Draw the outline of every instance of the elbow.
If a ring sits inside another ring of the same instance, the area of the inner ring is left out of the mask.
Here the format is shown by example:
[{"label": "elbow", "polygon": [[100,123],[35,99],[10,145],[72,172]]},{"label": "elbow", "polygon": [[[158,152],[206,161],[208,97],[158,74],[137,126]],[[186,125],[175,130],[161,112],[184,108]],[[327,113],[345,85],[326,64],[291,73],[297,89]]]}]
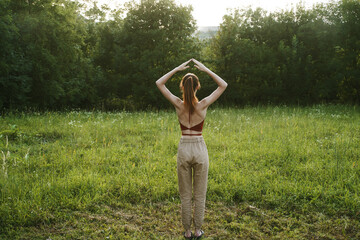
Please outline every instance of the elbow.
[{"label": "elbow", "polygon": [[225,83],[221,86],[225,89],[226,89],[228,85],[228,83],[224,82]]},{"label": "elbow", "polygon": [[155,82],[158,89],[161,89],[164,85],[164,83],[163,83],[158,80]]}]

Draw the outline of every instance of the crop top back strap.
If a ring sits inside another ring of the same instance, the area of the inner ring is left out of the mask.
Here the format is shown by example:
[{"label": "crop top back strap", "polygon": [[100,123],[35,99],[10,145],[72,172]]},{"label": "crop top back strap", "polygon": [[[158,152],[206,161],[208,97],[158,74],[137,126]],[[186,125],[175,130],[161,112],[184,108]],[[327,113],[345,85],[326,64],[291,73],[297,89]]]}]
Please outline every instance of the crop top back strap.
[{"label": "crop top back strap", "polygon": [[[204,122],[205,118],[203,121],[196,125],[192,127],[187,127],[180,123],[182,122],[179,121],[182,132],[184,130],[190,130],[200,132],[202,132]],[[183,136],[201,136],[202,134],[203,133],[191,134],[182,133]],[[190,120],[192,119],[190,119],[191,115],[189,110],[189,126],[190,124]]]}]

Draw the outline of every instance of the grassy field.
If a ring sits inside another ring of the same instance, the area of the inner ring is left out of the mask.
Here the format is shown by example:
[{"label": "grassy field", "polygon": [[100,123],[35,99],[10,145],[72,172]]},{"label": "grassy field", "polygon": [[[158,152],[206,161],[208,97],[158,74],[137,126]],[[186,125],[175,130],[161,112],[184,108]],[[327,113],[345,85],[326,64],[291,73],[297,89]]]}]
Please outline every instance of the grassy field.
[{"label": "grassy field", "polygon": [[[176,164],[177,147],[181,132],[174,111],[105,113],[99,112],[72,111],[68,112],[24,113],[8,114],[0,118],[0,239],[181,239],[180,204],[177,187]],[[249,107],[238,109],[212,108],[208,110],[203,134],[208,147],[210,162],[206,215],[203,227],[209,239],[360,239],[360,106],[321,105],[309,107]]]}]

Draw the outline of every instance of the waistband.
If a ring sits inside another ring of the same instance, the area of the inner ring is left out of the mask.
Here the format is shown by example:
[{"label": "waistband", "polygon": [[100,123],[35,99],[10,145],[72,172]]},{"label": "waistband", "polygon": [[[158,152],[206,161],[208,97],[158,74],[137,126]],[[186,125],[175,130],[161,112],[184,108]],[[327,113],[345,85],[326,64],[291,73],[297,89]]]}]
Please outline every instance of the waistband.
[{"label": "waistband", "polygon": [[188,134],[182,133],[182,136],[202,136],[202,133],[196,134]]},{"label": "waistband", "polygon": [[193,137],[186,136],[182,136],[180,139],[180,143],[190,143],[199,142],[203,142],[204,140],[203,136],[191,136]]}]

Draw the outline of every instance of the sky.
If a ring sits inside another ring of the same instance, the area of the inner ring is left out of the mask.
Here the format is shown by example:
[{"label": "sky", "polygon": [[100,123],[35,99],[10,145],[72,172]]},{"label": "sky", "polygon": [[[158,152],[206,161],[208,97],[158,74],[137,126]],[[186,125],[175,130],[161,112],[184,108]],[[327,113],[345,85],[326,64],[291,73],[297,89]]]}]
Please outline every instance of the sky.
[{"label": "sky", "polygon": [[[271,12],[278,11],[282,9],[291,9],[291,7],[295,7],[301,0],[175,0],[178,4],[187,5],[193,5],[193,10],[192,15],[196,20],[198,26],[219,26],[222,21],[222,17],[226,14],[228,8],[245,8],[249,6],[253,8],[261,7],[266,10]],[[100,5],[105,3],[112,8],[117,8],[115,6],[124,4],[128,0],[97,0]],[[316,3],[326,3],[331,0],[302,0],[302,2],[306,8],[310,8]]]}]

